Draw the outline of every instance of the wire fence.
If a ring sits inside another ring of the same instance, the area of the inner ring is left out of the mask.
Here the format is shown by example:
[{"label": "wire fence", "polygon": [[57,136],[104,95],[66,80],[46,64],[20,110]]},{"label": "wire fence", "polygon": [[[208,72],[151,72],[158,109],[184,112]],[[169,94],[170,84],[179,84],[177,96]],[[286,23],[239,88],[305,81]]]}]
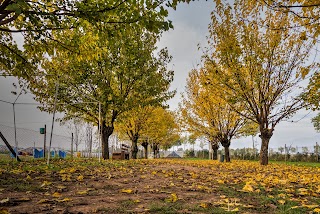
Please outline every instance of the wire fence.
[{"label": "wire fence", "polygon": [[[50,146],[49,145],[50,135],[51,133],[47,131],[46,135],[40,133],[40,130],[38,131],[31,130],[23,128],[16,128],[16,135],[14,127],[3,125],[0,124],[0,131],[4,136],[13,149],[15,146],[15,138],[18,145],[18,151],[24,151],[28,152],[34,148],[43,149],[46,141],[46,147]],[[53,134],[52,141],[52,150],[70,150],[71,146],[71,137]],[[8,149],[4,142],[0,139],[0,153],[9,153]],[[46,136],[46,140],[45,137],[43,137]]]}]

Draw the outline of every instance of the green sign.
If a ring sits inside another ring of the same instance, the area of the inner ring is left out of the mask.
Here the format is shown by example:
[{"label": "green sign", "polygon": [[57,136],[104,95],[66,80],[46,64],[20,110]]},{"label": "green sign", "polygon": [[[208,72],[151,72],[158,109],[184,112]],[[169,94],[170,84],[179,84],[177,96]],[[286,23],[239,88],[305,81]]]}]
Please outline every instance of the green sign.
[{"label": "green sign", "polygon": [[40,134],[45,134],[45,128],[40,128]]}]

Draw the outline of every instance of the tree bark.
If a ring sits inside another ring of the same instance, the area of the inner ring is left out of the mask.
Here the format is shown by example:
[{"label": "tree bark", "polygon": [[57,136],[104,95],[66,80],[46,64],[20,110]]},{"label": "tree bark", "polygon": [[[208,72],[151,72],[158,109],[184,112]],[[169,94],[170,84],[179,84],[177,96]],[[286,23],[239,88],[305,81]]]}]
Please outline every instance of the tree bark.
[{"label": "tree bark", "polygon": [[225,151],[225,160],[226,162],[230,162],[230,155],[229,150],[229,146],[226,146],[224,147]]},{"label": "tree bark", "polygon": [[273,130],[271,129],[264,129],[260,130],[261,134],[258,136],[260,137],[262,141],[260,153],[260,164],[263,165],[268,165],[268,148],[269,142],[273,134]]},{"label": "tree bark", "polygon": [[225,139],[221,141],[221,145],[224,147],[225,151],[225,160],[226,162],[230,162],[230,158],[229,147],[231,143],[230,140],[226,139]]},{"label": "tree bark", "polygon": [[152,146],[154,157],[155,160],[157,157],[158,145],[154,143]]},{"label": "tree bark", "polygon": [[213,156],[213,160],[217,160],[218,158],[218,153],[219,145],[217,144],[212,144]]},{"label": "tree bark", "polygon": [[109,145],[108,140],[109,138],[112,134],[114,129],[114,126],[107,126],[106,127],[105,122],[103,122],[101,127],[101,131],[102,151],[102,156],[104,160],[109,159]]},{"label": "tree bark", "polygon": [[132,138],[132,159],[137,159],[138,147],[137,145],[138,141],[138,135],[134,135]]},{"label": "tree bark", "polygon": [[144,148],[145,155],[145,159],[148,159],[148,142],[144,141],[146,142],[144,142],[141,144]]}]

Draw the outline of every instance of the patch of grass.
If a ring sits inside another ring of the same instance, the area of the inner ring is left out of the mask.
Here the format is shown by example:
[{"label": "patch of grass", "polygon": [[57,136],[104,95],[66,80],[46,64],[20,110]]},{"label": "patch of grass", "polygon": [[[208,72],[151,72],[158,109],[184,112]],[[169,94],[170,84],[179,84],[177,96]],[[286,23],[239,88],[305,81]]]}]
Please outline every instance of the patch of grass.
[{"label": "patch of grass", "polygon": [[120,202],[120,207],[125,208],[125,209],[132,208],[135,204],[136,203],[132,200],[131,199],[127,200],[124,200]]},{"label": "patch of grass", "polygon": [[3,187],[11,191],[16,191],[23,192],[30,191],[35,192],[39,192],[43,190],[37,185],[32,184],[21,179],[0,179],[1,187]]},{"label": "patch of grass", "polygon": [[283,164],[297,166],[301,166],[316,167],[320,167],[320,163],[318,162],[296,162],[286,161],[288,162],[282,161],[271,161],[273,160],[269,161],[270,163],[277,164]]},{"label": "patch of grass", "polygon": [[217,207],[211,207],[205,208],[198,206],[194,206],[196,207],[191,207],[187,210],[193,211],[191,212],[202,213],[210,213],[221,214],[230,213],[230,211],[227,211],[221,208]]},{"label": "patch of grass", "polygon": [[104,213],[108,214],[111,213],[116,214],[120,213],[118,214],[123,213],[127,213],[126,211],[121,208],[115,207],[117,208],[109,207],[102,207],[100,208],[99,208],[95,211],[98,213]]},{"label": "patch of grass", "polygon": [[151,213],[159,213],[170,214],[174,214],[178,212],[178,211],[183,209],[183,204],[179,202],[174,203],[156,202],[154,203],[152,203],[149,208]]}]

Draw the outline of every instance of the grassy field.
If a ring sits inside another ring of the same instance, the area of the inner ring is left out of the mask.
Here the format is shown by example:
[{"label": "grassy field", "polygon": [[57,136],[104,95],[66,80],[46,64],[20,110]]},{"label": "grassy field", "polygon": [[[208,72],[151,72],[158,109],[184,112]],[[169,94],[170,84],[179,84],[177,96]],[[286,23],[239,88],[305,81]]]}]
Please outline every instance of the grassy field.
[{"label": "grassy field", "polygon": [[164,159],[156,160],[101,161],[85,159],[65,160],[54,159],[49,167],[43,160],[27,161],[19,163],[10,160],[0,161],[0,213],[231,213],[320,213],[320,168],[316,167],[292,165],[280,163],[272,163],[267,166],[260,166],[258,162],[246,161],[232,161],[232,163],[221,163],[217,161],[203,160]]}]

